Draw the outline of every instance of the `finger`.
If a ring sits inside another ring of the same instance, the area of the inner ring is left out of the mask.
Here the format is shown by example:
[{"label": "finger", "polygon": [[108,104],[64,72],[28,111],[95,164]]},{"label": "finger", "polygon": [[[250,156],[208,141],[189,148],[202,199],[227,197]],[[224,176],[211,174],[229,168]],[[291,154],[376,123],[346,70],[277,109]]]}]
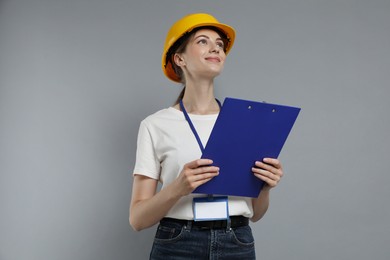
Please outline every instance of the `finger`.
[{"label": "finger", "polygon": [[262,169],[267,171],[272,172],[276,170],[278,170],[272,165],[270,165],[260,161],[256,161],[255,164],[256,167],[253,168],[259,167],[257,168]]},{"label": "finger", "polygon": [[277,165],[279,165],[279,169],[277,166],[271,164],[263,163],[265,162],[256,161],[255,164],[255,166],[261,169],[267,170],[268,171],[274,174],[282,176],[283,175],[283,171],[280,164]]},{"label": "finger", "polygon": [[197,175],[202,174],[211,173],[215,173],[219,172],[219,167],[213,166],[202,166],[204,167],[199,167],[195,169],[193,169],[193,174]]},{"label": "finger", "polygon": [[266,170],[259,168],[254,167],[253,166],[252,171],[255,175],[258,175],[271,180],[273,181],[277,181],[278,182],[281,178],[281,176],[277,174],[275,174],[267,170]]},{"label": "finger", "polygon": [[191,183],[192,189],[194,189],[203,184],[209,181],[219,174],[220,173],[207,173],[199,175],[194,175],[190,178],[192,179]]},{"label": "finger", "polygon": [[269,186],[274,187],[280,182],[281,178],[281,176],[274,174],[268,171],[257,168],[254,168],[253,170],[254,176],[267,183]]},{"label": "finger", "polygon": [[214,178],[212,177],[208,178],[205,178],[201,179],[195,183],[195,187],[198,187],[206,183],[212,179]]},{"label": "finger", "polygon": [[263,161],[264,163],[272,165],[276,168],[278,169],[282,168],[281,164],[279,160],[274,158],[264,158]]},{"label": "finger", "polygon": [[193,181],[196,182],[202,181],[204,180],[211,179],[217,176],[218,174],[219,176],[219,172],[215,172],[213,173],[207,173],[195,175],[193,177]]},{"label": "finger", "polygon": [[260,174],[255,173],[254,175],[258,178],[266,183],[271,187],[275,187],[278,183],[278,181],[274,180],[271,179],[267,177]]},{"label": "finger", "polygon": [[186,164],[186,167],[191,169],[195,169],[199,167],[204,166],[210,165],[214,162],[212,160],[208,159],[199,159],[195,160]]}]

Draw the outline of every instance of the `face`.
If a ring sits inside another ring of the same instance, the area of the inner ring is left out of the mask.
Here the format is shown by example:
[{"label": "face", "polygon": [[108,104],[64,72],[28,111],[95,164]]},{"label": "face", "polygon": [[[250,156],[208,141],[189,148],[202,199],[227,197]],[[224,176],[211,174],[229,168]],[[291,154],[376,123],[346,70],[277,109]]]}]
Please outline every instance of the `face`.
[{"label": "face", "polygon": [[213,30],[207,29],[201,29],[194,34],[189,40],[184,52],[179,54],[175,54],[174,58],[177,65],[181,67],[187,77],[189,76],[194,78],[201,77],[211,79],[219,75],[223,68],[226,55],[224,51],[224,43],[219,34]]}]

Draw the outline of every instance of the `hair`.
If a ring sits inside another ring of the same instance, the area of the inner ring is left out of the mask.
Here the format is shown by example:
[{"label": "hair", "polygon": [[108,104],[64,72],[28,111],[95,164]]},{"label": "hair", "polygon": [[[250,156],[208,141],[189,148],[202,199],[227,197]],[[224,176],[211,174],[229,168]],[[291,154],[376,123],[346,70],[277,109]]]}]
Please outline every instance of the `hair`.
[{"label": "hair", "polygon": [[214,31],[218,33],[222,39],[224,43],[224,49],[225,53],[228,43],[228,39],[227,35],[223,31],[216,27],[212,26],[203,26],[192,29],[194,30],[187,32],[176,41],[169,49],[166,56],[166,62],[167,66],[171,66],[183,85],[183,89],[176,100],[175,104],[178,104],[184,96],[185,92],[185,79],[183,71],[180,66],[176,65],[173,58],[176,53],[183,53],[186,49],[186,47],[192,35],[193,35],[198,31],[202,29],[209,29]]}]

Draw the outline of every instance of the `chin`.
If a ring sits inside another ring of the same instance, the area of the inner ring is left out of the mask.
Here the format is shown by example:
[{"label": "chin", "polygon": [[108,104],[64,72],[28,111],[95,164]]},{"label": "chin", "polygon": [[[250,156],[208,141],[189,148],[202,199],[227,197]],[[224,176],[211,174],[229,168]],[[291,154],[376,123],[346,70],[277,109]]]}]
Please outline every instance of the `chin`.
[{"label": "chin", "polygon": [[219,68],[210,68],[209,73],[210,75],[217,76],[221,74],[222,73],[222,69],[218,67]]},{"label": "chin", "polygon": [[204,77],[210,78],[212,79],[220,75],[222,71],[222,69],[220,68],[210,68],[206,70],[203,70],[201,73],[199,70],[199,76]]},{"label": "chin", "polygon": [[214,71],[210,74],[214,77],[216,77],[220,75],[222,71]]}]

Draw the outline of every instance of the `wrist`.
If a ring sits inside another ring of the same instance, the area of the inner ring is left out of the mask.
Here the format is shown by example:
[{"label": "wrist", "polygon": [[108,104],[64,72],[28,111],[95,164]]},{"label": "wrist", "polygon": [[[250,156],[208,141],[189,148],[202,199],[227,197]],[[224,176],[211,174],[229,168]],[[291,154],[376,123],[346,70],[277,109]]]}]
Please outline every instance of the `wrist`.
[{"label": "wrist", "polygon": [[176,178],[169,186],[169,190],[170,194],[173,199],[179,199],[184,196],[185,196],[184,192],[182,190],[182,186],[180,182]]},{"label": "wrist", "polygon": [[263,188],[262,186],[261,192],[269,192],[270,191],[272,187],[269,185],[265,183],[264,182]]}]

